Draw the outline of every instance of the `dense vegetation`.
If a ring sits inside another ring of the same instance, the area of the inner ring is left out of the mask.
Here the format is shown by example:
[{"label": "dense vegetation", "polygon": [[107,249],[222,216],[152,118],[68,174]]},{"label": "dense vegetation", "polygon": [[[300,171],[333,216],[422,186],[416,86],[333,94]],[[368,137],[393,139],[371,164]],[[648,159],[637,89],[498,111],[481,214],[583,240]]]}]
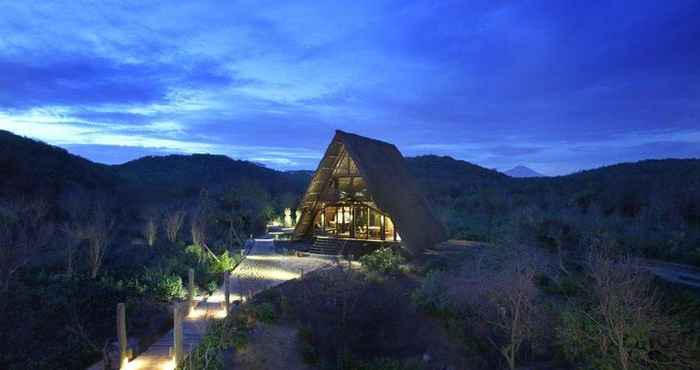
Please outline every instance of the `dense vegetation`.
[{"label": "dense vegetation", "polygon": [[195,269],[196,283],[201,291],[213,290],[221,280],[221,272],[236,264],[240,249],[249,235],[263,231],[266,221],[285,207],[293,206],[308,180],[308,173],[284,173],[220,156],[209,155],[150,157],[115,166],[96,164],[55,147],[0,131],[0,328],[0,342],[16,344],[0,352],[0,369],[81,368],[100,358],[105,345],[113,337],[116,303],[127,302],[129,336],[141,340],[132,347],[139,349],[162,333],[169,323],[168,304],[185,296],[183,283],[189,268]]},{"label": "dense vegetation", "polygon": [[[183,281],[189,268],[195,268],[198,288],[209,291],[217,285],[222,272],[236,264],[238,252],[249,235],[261,232],[268,221],[287,207],[293,208],[310,178],[310,172],[279,172],[248,162],[212,155],[148,157],[115,166],[96,164],[55,147],[0,131],[0,342],[16,344],[0,354],[0,369],[80,368],[97,359],[113,335],[116,302],[127,302],[130,333],[145,345],[168,325],[168,304],[184,297]],[[547,303],[566,301],[561,317],[537,306],[532,315],[550,314],[547,321],[560,323],[542,339],[526,337],[516,347],[495,336],[490,341],[503,345],[499,352],[478,333],[493,332],[483,327],[467,327],[468,318],[480,313],[472,302],[456,301],[444,284],[463,284],[465,277],[448,266],[423,265],[419,281],[406,278],[405,260],[387,249],[365,257],[366,275],[332,273],[302,289],[318,290],[317,298],[289,297],[287,302],[272,300],[280,316],[295,317],[305,323],[308,360],[336,364],[353,363],[368,369],[376,363],[399,369],[401,364],[380,355],[393,352],[385,338],[409,336],[400,325],[433,316],[441,320],[465,348],[462,358],[478,352],[486,355],[471,359],[492,366],[556,357],[598,368],[619,366],[614,351],[601,356],[601,342],[591,341],[591,327],[576,307],[594,311],[602,302],[593,267],[570,266],[571,261],[584,260],[595,240],[603,239],[619,260],[624,253],[700,265],[700,160],[658,160],[612,166],[556,178],[517,179],[449,157],[425,156],[407,159],[407,163],[452,238],[488,241],[496,245],[530,245],[555,257],[555,278],[535,268],[531,276],[515,275],[508,264],[490,272],[489,280],[503,284],[490,287],[503,292],[513,276],[522,277],[520,286],[534,297],[548,296]],[[623,313],[639,320],[657,319],[658,327],[634,327],[643,348],[661,348],[656,329],[675,336],[681,318],[659,315],[659,307],[669,304],[669,299],[650,302],[656,311]],[[332,347],[337,339],[325,329],[340,313],[301,309],[310,302],[352,298],[358,309],[339,330],[346,334],[340,347]],[[633,364],[650,359],[659,364],[669,359],[636,351],[621,355]],[[381,307],[416,306],[422,311],[403,317]],[[384,337],[372,339],[352,328],[381,328]],[[493,298],[493,291],[471,290],[474,298]],[[407,344],[411,351],[420,349],[423,342]],[[551,343],[569,343],[570,352]],[[650,292],[650,285],[642,285],[636,292]],[[328,283],[348,288],[331,291]],[[367,317],[387,319],[380,323]]]},{"label": "dense vegetation", "polygon": [[585,237],[592,233],[605,234],[616,243],[618,248],[634,255],[671,260],[700,265],[700,160],[649,160],[636,163],[621,164],[560,177],[546,178],[511,178],[497,172],[446,157],[425,156],[408,159],[409,167],[423,187],[427,197],[447,227],[452,238],[473,240],[492,241],[506,237],[544,246],[564,253],[579,254],[586,242]]},{"label": "dense vegetation", "polygon": [[[243,320],[236,314],[212,331],[214,338],[198,347],[196,365],[186,369],[225,369],[227,362],[223,359],[233,337],[240,344],[241,333],[250,333],[250,323],[260,320],[284,327],[297,328],[297,356],[288,355],[291,368],[299,368],[293,358],[300,357],[310,368],[359,370],[478,369],[559,369],[636,370],[649,369],[670,370],[695,369],[700,366],[699,299],[696,293],[658,281],[634,259],[618,253],[604,238],[590,241],[585,262],[568,261],[562,270],[555,255],[538,248],[515,244],[484,245],[467,248],[448,244],[437,247],[419,258],[403,259],[398,251],[382,249],[365,256],[361,269],[342,262],[333,268],[316,271],[260,293],[242,307],[241,314],[254,317]],[[202,366],[205,351],[217,363],[210,367]],[[264,358],[258,358],[261,368],[266,368]],[[269,342],[283,339],[266,337]]]}]

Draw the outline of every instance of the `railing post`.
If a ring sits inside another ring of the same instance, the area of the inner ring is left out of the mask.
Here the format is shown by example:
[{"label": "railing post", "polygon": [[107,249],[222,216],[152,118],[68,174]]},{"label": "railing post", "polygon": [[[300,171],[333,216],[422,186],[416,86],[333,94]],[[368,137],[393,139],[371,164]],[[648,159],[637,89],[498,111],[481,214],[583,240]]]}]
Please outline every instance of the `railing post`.
[{"label": "railing post", "polygon": [[225,301],[226,315],[228,315],[230,308],[230,272],[225,270],[224,275],[224,281]]},{"label": "railing post", "polygon": [[194,277],[194,269],[190,268],[188,272],[188,306],[187,310],[188,316],[190,312],[191,313],[194,308],[194,297],[195,291],[194,293],[195,288]]},{"label": "railing post", "polygon": [[126,321],[125,310],[125,303],[117,303],[117,333],[119,345],[119,351],[120,361],[119,363],[120,369],[124,369],[126,366],[129,360],[127,345]]},{"label": "railing post", "polygon": [[174,360],[177,367],[184,359],[183,344],[183,322],[182,324],[183,316],[182,303],[177,303],[174,308],[173,317],[174,315],[174,326],[173,330],[174,336]]}]

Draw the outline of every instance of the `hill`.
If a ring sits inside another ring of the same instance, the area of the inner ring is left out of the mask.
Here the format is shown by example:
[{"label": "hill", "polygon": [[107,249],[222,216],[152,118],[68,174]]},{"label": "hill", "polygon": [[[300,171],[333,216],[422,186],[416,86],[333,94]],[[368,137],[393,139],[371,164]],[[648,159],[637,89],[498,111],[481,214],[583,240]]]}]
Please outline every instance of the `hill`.
[{"label": "hill", "polygon": [[119,181],[116,175],[108,166],[95,163],[81,157],[71,154],[64,149],[13,134],[7,131],[0,130],[0,197],[11,197],[20,196],[25,197],[40,196],[52,199],[69,187],[78,186],[87,189],[102,189],[108,191],[114,190]]},{"label": "hill", "polygon": [[[700,227],[700,159],[664,159],[619,164],[557,177],[516,178],[464,161],[445,156],[426,155],[405,159],[408,167],[454,238],[489,240],[510,234],[514,228],[525,230],[538,241],[553,245],[561,238],[571,245],[583,242],[585,234],[598,226],[614,236],[621,246],[638,254],[677,260],[700,259],[700,252],[695,250]],[[266,218],[278,213],[285,207],[293,207],[307,186],[312,171],[277,171],[245,161],[210,154],[151,156],[112,166],[102,165],[71,154],[65,150],[0,130],[0,198],[17,198],[39,196],[54,204],[70,193],[103,193],[120,206],[114,208],[137,216],[140,208],[178,204],[188,208],[193,207],[204,189],[224,207],[244,202],[258,213],[265,209]],[[249,203],[250,198],[256,198],[255,205]]]},{"label": "hill", "polygon": [[554,248],[564,247],[576,251],[585,249],[591,238],[605,237],[618,250],[648,257],[667,259],[700,265],[700,212],[700,159],[678,159],[646,160],[634,163],[623,163],[556,177],[514,178],[472,164],[447,157],[424,156],[407,159],[408,166],[433,204],[435,211],[447,226],[452,237],[494,241],[505,238],[524,238]]},{"label": "hill", "polygon": [[521,165],[519,165],[504,172],[507,175],[511,177],[523,178],[524,177],[544,177],[546,176],[528,167]]},{"label": "hill", "polygon": [[247,161],[235,160],[225,156],[208,154],[156,156],[145,157],[119,165],[107,165],[96,163],[70,153],[64,149],[5,131],[0,131],[0,198],[11,199],[40,198],[51,204],[59,218],[66,211],[63,202],[84,202],[97,198],[105,200],[122,214],[127,213],[138,214],[140,209],[155,205],[162,206],[177,204],[188,207],[197,200],[203,189],[211,195],[236,192],[257,192],[256,196],[279,212],[284,207],[293,207],[297,197],[303,192],[308,181],[308,173],[303,171],[289,172],[276,171]]},{"label": "hill", "polygon": [[145,198],[166,200],[170,198],[184,198],[197,196],[203,188],[212,193],[220,193],[244,185],[255,185],[274,195],[287,193],[298,194],[304,190],[307,179],[304,173],[290,173],[273,170],[248,161],[235,160],[223,155],[200,154],[186,155],[148,156],[119,165],[113,166],[113,169]]}]

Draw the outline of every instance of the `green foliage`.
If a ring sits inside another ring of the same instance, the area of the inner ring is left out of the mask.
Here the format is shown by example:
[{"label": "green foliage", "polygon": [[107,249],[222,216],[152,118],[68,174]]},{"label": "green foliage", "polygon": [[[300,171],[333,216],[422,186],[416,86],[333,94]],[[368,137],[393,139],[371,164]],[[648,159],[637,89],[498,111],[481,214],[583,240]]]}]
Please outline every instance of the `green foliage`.
[{"label": "green foliage", "polygon": [[[687,313],[680,315],[671,308],[663,306],[650,281],[631,268],[623,262],[600,264],[591,271],[590,284],[562,311],[556,333],[561,354],[571,362],[589,369],[611,370],[616,369],[638,370],[645,369],[696,369],[700,364],[700,338],[686,320],[691,317]],[[690,303],[687,307],[698,308],[693,303],[677,298],[676,303]]]},{"label": "green foliage", "polygon": [[239,350],[245,347],[249,340],[250,332],[254,325],[254,321],[249,320],[247,310],[242,311],[231,315],[225,319],[212,322],[205,336],[195,349],[178,368],[180,370],[218,370],[226,368],[223,359],[223,353],[228,350],[234,348]]},{"label": "green foliage", "polygon": [[[578,307],[568,307],[561,315],[561,323],[557,334],[562,351],[566,358],[575,363],[583,363],[591,369],[610,370],[620,369],[619,355],[615,350],[615,344],[602,342],[597,339],[604,335],[600,332],[608,330],[599,323],[594,315],[589,314],[590,309],[582,309]],[[655,338],[654,328],[651,322],[633,320],[631,311],[629,320],[625,320],[628,326],[624,338],[625,346],[629,348],[629,360],[633,365],[632,369],[644,369],[651,365],[646,362],[654,355],[653,350],[655,346],[654,342],[662,338]],[[666,368],[662,366],[654,368]]]},{"label": "green foliage", "polygon": [[143,277],[143,282],[146,287],[147,293],[156,299],[164,302],[168,302],[174,299],[180,299],[184,298],[186,294],[181,277],[177,275],[169,275],[159,271],[148,271]]},{"label": "green foliage", "polygon": [[277,317],[276,316],[275,307],[270,303],[264,303],[254,304],[249,307],[253,314],[256,319],[262,322],[271,323],[275,321]]},{"label": "green foliage", "polygon": [[217,289],[222,280],[222,274],[226,271],[230,271],[241,261],[242,257],[237,254],[232,255],[227,251],[225,251],[215,258],[204,247],[197,245],[190,245],[185,248],[185,259],[178,264],[181,275],[186,276],[188,267],[195,269],[195,276],[196,284],[211,293]]},{"label": "green foliage", "polygon": [[224,369],[226,364],[223,363],[223,352],[232,349],[241,350],[247,346],[250,338],[250,334],[257,322],[271,322],[275,320],[274,307],[268,303],[256,303],[245,305],[224,319],[215,321],[210,326],[204,338],[178,369],[183,370],[213,370]]},{"label": "green foliage", "polygon": [[185,254],[192,262],[197,263],[203,263],[208,261],[209,257],[206,250],[202,246],[194,244],[192,244],[185,247]]},{"label": "green foliage", "polygon": [[227,250],[217,257],[219,259],[212,259],[212,263],[211,270],[215,273],[221,273],[233,270],[236,265],[241,261],[242,257],[238,254],[231,256]]},{"label": "green foliage", "polygon": [[365,269],[370,272],[376,272],[384,274],[397,274],[401,272],[401,266],[404,262],[403,257],[397,252],[387,247],[381,248],[371,253],[360,258],[360,261]]},{"label": "green foliage", "polygon": [[433,314],[442,315],[449,313],[450,306],[449,295],[448,297],[445,281],[445,273],[438,270],[434,270],[428,272],[418,288],[414,292],[412,297],[415,303],[426,311]]}]

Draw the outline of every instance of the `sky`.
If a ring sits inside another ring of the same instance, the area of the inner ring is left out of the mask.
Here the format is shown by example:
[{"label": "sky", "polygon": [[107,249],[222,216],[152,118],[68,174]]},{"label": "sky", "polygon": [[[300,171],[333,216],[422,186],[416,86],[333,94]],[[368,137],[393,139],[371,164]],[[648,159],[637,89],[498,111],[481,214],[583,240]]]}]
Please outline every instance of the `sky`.
[{"label": "sky", "polygon": [[478,1],[264,1],[36,1],[0,1],[0,128],[57,145],[94,161],[117,164],[143,156],[176,153],[215,153],[257,162],[276,169],[314,169],[336,128],[395,143],[405,156],[428,154],[447,155],[501,171],[522,164],[551,176],[610,164],[652,158],[700,158],[700,2],[691,0],[655,1]]}]

